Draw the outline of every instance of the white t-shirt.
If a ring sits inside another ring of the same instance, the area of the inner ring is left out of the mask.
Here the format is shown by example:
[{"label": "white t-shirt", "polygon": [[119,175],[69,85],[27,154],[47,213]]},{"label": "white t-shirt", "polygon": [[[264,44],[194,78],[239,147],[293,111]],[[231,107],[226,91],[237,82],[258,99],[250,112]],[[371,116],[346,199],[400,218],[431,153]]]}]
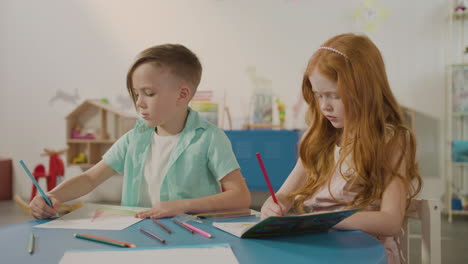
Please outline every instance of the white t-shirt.
[{"label": "white t-shirt", "polygon": [[160,190],[163,179],[167,171],[167,167],[171,153],[179,139],[181,133],[171,136],[161,136],[154,132],[151,144],[151,148],[146,159],[145,164],[139,204],[142,207],[152,207],[160,201]]}]

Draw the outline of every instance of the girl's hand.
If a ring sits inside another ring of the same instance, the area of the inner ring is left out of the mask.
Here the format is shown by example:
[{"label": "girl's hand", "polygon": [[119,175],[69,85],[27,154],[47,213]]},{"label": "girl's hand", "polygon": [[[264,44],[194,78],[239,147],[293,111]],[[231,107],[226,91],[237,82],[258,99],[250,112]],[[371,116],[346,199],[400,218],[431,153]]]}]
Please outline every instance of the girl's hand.
[{"label": "girl's hand", "polygon": [[181,213],[185,213],[182,200],[178,200],[174,201],[168,201],[160,202],[157,204],[152,208],[148,210],[140,212],[135,215],[135,217],[140,218],[159,218],[172,217],[177,215]]},{"label": "girl's hand", "polygon": [[261,209],[261,219],[264,219],[271,216],[281,216],[285,214],[289,209],[289,205],[287,205],[279,199],[277,195],[278,203],[280,204],[276,204],[273,200],[271,196],[265,201]]},{"label": "girl's hand", "polygon": [[49,200],[53,203],[53,208],[50,207],[41,195],[38,195],[34,197],[34,199],[29,203],[30,212],[33,217],[37,219],[40,219],[56,217],[60,203],[54,196],[48,195]]}]

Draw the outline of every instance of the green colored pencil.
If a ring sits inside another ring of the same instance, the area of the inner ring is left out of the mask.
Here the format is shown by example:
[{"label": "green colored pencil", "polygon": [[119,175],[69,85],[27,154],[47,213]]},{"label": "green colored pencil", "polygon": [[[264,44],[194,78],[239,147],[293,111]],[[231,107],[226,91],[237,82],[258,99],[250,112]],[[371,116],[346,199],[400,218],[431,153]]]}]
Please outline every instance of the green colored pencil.
[{"label": "green colored pencil", "polygon": [[28,250],[29,254],[33,254],[34,251],[35,239],[34,235],[31,231],[30,235],[28,247]]}]

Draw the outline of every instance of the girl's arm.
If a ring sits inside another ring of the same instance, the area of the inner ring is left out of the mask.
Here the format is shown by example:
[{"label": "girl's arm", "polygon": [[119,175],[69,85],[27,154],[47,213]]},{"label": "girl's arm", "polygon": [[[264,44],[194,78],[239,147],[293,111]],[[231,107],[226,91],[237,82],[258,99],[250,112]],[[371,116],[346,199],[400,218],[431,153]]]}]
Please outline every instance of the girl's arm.
[{"label": "girl's arm", "polygon": [[78,198],[88,193],[111,176],[115,174],[115,171],[107,165],[105,161],[101,160],[101,161],[85,172],[64,182],[56,187],[46,195],[52,200],[54,208],[49,207],[41,196],[36,196],[29,205],[32,215],[36,218],[47,218],[55,216],[59,204]]},{"label": "girl's arm", "polygon": [[334,226],[335,229],[350,230],[360,230],[378,236],[394,236],[399,234],[404,218],[406,209],[406,202],[407,192],[405,187],[400,179],[394,178],[384,191],[382,196],[381,207],[379,211],[371,212],[358,212]]},{"label": "girl's arm", "polygon": [[138,213],[135,217],[144,218],[156,218],[171,217],[181,213],[187,213],[204,212],[237,209],[249,208],[251,200],[250,193],[247,187],[244,179],[239,169],[238,169],[231,172],[222,178],[220,182],[225,192],[209,196],[199,198],[168,201],[161,202],[149,210]]},{"label": "girl's arm", "polygon": [[301,185],[305,183],[307,175],[306,171],[302,164],[302,160],[298,159],[294,168],[286,180],[275,195],[280,205],[279,207],[273,200],[270,196],[265,202],[261,209],[262,215],[262,219],[270,216],[277,216],[285,214],[292,207],[293,201],[287,197],[289,194],[297,190]]}]

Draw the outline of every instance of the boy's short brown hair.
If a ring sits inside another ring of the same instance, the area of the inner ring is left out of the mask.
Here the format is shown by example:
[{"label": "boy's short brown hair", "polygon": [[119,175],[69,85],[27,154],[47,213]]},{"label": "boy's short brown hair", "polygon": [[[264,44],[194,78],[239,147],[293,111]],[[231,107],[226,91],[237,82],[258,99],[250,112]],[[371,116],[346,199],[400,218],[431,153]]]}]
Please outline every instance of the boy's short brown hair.
[{"label": "boy's short brown hair", "polygon": [[175,76],[186,82],[190,87],[194,94],[201,80],[202,68],[201,64],[198,58],[194,53],[184,46],[179,44],[164,44],[151,47],[139,53],[136,58],[135,61],[130,68],[127,74],[127,89],[134,103],[136,104],[136,96],[133,89],[133,82],[132,77],[133,73],[137,67],[145,63],[150,63],[159,67],[167,67],[171,72]]}]

